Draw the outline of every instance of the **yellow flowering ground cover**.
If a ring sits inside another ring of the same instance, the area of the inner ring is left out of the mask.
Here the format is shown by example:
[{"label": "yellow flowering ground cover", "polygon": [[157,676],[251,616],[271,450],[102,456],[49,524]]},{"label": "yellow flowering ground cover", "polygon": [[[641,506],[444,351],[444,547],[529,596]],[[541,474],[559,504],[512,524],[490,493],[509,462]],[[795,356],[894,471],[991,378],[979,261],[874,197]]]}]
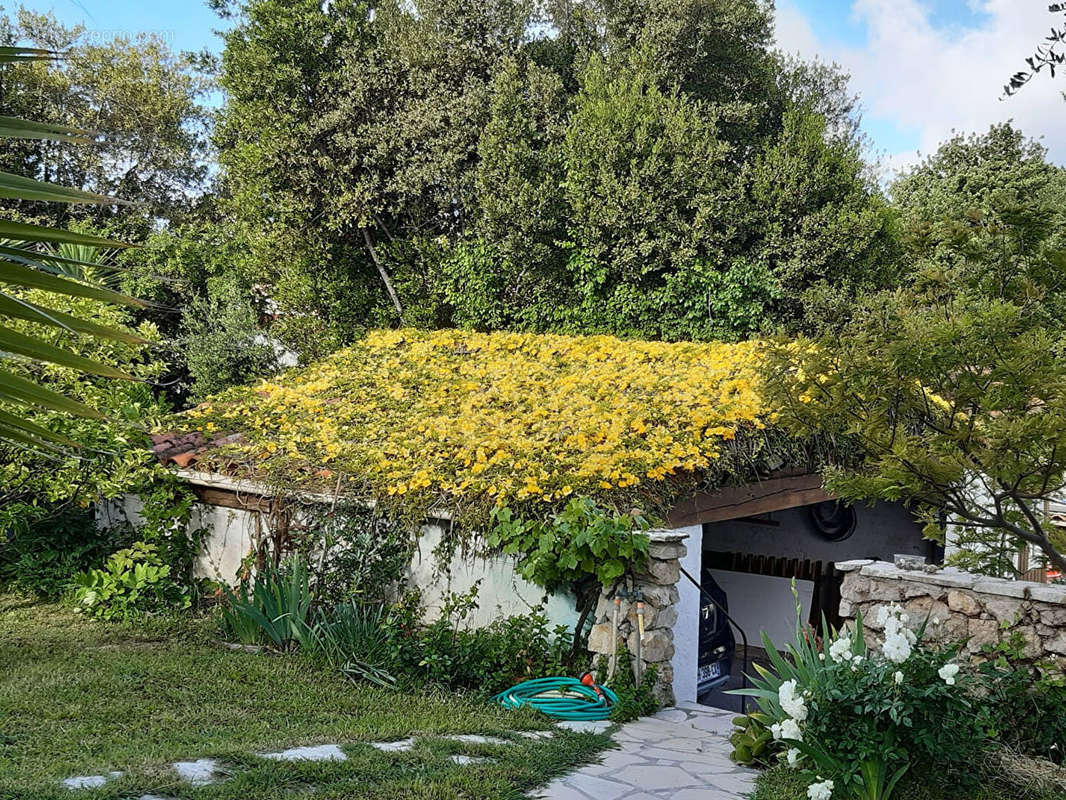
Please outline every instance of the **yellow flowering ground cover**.
[{"label": "yellow flowering ground cover", "polygon": [[244,433],[242,441],[205,454],[198,463],[229,473],[294,487],[344,488],[386,502],[402,502],[421,512],[435,505],[458,510],[490,504],[557,506],[576,493],[611,499],[615,502],[659,506],[713,468],[738,434],[757,431],[773,420],[758,392],[758,343],[711,344],[628,341],[610,337],[400,330],[370,332],[362,341],[310,367],[215,397],[187,414],[205,434]]}]

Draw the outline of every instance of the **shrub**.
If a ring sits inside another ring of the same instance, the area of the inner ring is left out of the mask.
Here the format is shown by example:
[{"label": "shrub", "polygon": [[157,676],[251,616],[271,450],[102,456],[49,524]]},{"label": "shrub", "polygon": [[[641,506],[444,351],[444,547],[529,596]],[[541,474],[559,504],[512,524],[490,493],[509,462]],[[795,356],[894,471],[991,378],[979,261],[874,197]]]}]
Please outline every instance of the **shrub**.
[{"label": "shrub", "polygon": [[498,619],[483,628],[466,629],[461,626],[476,607],[476,584],[469,593],[449,595],[442,607],[441,616],[429,625],[419,626],[417,605],[410,599],[389,618],[391,636],[399,668],[409,680],[450,688],[470,690],[482,695],[492,695],[524,680],[563,673],[572,641],[566,626],[549,627],[547,618],[539,608],[526,615]]},{"label": "shrub", "polygon": [[81,508],[50,509],[22,504],[14,504],[0,513],[0,586],[50,599],[58,598],[68,590],[77,574],[101,565],[116,545],[114,533],[98,529],[91,512]]},{"label": "shrub", "polygon": [[75,575],[73,599],[77,609],[103,619],[112,620],[125,620],[144,613],[155,613],[187,608],[191,605],[191,597],[171,575],[171,567],[163,562],[154,545],[137,542],[130,547],[112,554],[102,569],[94,569]]},{"label": "shrub", "polygon": [[632,667],[633,662],[624,643],[618,648],[616,660],[617,669],[614,675],[608,678],[605,661],[600,661],[598,682],[610,689],[617,695],[617,701],[611,710],[610,719],[615,722],[627,722],[652,713],[660,708],[660,704],[654,693],[654,688],[658,680],[658,668],[654,665],[647,666],[638,685]]},{"label": "shrub", "polygon": [[292,558],[280,567],[265,564],[251,580],[241,582],[235,590],[225,588],[225,603],[222,610],[222,623],[225,631],[243,644],[269,644],[281,649],[308,642],[312,598],[307,567],[299,558]]},{"label": "shrub", "polygon": [[360,605],[380,605],[393,599],[397,585],[409,565],[415,541],[410,528],[363,505],[341,504],[326,514],[312,512],[307,525],[305,553],[312,566],[311,586],[316,602],[329,606],[355,601]]},{"label": "shrub", "polygon": [[954,661],[960,646],[940,648],[923,643],[924,625],[916,633],[908,627],[909,617],[898,607],[882,609],[877,622],[884,626],[884,643],[878,652],[866,646],[860,617],[853,632],[834,636],[824,627],[821,647],[812,632],[797,631],[797,638],[782,655],[765,636],[764,641],[773,670],[760,669],[753,689],[736,692],[756,697],[760,711],[772,721],[770,726],[781,760],[805,773],[812,797],[834,797],[888,800],[901,777],[913,769],[932,785],[951,780],[956,786],[977,781],[973,768],[988,745],[967,690],[974,682],[973,676]]},{"label": "shrub", "polygon": [[984,655],[988,658],[978,666],[980,688],[983,699],[981,707],[981,720],[986,732],[1011,750],[1062,765],[1066,760],[1066,681],[1060,672],[1043,672],[1022,660],[1022,651],[1026,644],[1021,634],[1015,633],[1011,638],[985,648]]}]

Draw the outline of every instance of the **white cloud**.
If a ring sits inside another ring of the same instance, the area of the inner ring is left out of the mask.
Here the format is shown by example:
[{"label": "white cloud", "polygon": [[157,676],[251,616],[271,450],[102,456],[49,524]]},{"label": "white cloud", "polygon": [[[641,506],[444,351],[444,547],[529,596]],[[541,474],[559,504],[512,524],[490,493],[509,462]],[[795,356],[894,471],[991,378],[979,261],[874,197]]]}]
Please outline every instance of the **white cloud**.
[{"label": "white cloud", "polygon": [[[1002,86],[1047,33],[1056,17],[1048,13],[1045,0],[972,0],[969,4],[980,16],[967,27],[938,27],[931,22],[929,4],[920,0],[853,0],[851,17],[866,28],[866,42],[856,46],[818,40],[807,20],[790,0],[782,0],[778,10],[778,43],[785,50],[838,62],[852,74],[852,87],[860,94],[867,118],[890,121],[903,131],[913,132],[922,154],[931,152],[953,132],[985,131],[990,124],[1011,119],[1030,137],[1041,139],[1055,161],[1066,164],[1066,73],[1056,81],[1043,73],[1016,96],[1002,100]],[[898,168],[918,160],[916,149],[890,151],[885,165]]]}]

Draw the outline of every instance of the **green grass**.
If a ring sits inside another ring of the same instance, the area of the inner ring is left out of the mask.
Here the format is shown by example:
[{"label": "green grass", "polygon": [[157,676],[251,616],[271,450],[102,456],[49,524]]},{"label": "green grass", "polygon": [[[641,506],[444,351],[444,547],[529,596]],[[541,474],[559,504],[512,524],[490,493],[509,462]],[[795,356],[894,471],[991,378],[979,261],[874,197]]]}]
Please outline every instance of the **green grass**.
[{"label": "green grass", "polygon": [[[797,772],[783,768],[776,768],[763,773],[757,778],[757,789],[750,800],[807,800],[807,782]],[[1014,800],[1009,795],[1005,795],[1001,788],[988,788],[973,790],[962,790],[957,793],[945,793],[946,790],[937,790],[922,786],[919,782],[903,779],[892,796],[892,800]],[[1031,795],[1026,800],[1065,800],[1061,794],[1051,793],[1044,795]]]},{"label": "green grass", "polygon": [[[548,728],[548,721],[531,713],[509,712],[475,699],[449,693],[406,694],[354,684],[299,657],[235,652],[218,644],[210,621],[169,621],[137,626],[116,626],[81,618],[66,608],[0,595],[0,800],[113,799],[152,793],[180,800],[270,800],[274,798],[417,799],[424,798],[518,798],[527,790],[598,756],[610,743],[605,736],[561,732],[549,740],[519,740],[507,746],[470,746],[428,737],[407,753],[384,754],[366,743],[450,732],[507,735],[510,731]],[[195,790],[177,781],[168,763],[206,757],[220,758],[232,775],[226,782]],[[280,763],[257,758],[254,753],[318,743],[341,743],[350,760],[340,763]],[[121,769],[126,776],[97,790],[72,792],[58,785],[62,778],[100,773]],[[492,756],[492,763],[455,766],[447,756],[457,753]]]}]

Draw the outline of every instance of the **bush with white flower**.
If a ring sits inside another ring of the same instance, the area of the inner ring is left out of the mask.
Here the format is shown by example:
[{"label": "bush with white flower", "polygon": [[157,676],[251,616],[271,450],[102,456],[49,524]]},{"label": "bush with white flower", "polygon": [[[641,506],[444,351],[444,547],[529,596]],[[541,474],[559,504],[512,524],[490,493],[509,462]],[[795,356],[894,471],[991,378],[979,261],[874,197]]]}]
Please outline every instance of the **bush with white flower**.
[{"label": "bush with white flower", "polygon": [[753,696],[769,725],[780,762],[804,772],[810,800],[888,800],[901,777],[910,771],[931,782],[948,781],[959,784],[971,779],[987,741],[967,693],[973,676],[956,661],[962,645],[940,647],[923,641],[925,624],[914,628],[908,614],[899,605],[879,608],[876,621],[884,636],[879,648],[866,642],[861,616],[852,629],[834,633],[824,623],[821,639],[797,626],[796,640],[781,654],[764,635],[764,643],[773,669],[756,666],[755,688],[736,692]]}]

